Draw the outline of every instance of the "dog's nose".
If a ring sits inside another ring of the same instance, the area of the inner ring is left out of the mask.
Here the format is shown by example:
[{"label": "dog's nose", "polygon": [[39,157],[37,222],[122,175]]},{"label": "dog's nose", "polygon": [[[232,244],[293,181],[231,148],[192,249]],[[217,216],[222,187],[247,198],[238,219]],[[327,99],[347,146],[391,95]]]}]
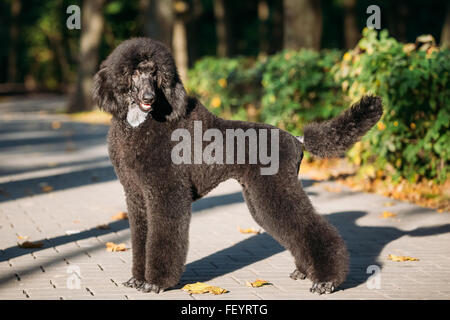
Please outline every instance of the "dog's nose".
[{"label": "dog's nose", "polygon": [[154,101],[154,94],[150,93],[144,93],[143,98],[142,98],[144,103],[148,104],[152,104]]}]

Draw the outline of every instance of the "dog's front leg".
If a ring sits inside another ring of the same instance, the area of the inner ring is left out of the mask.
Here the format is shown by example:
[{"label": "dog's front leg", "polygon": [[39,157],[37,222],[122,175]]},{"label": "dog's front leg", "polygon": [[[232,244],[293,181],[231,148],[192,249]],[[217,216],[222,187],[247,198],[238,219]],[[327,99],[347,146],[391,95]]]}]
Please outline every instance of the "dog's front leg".
[{"label": "dog's front leg", "polygon": [[183,194],[184,190],[183,191],[166,193],[163,196],[150,199],[148,206],[147,218],[148,222],[146,248],[145,284],[141,287],[141,291],[146,292],[159,292],[176,285],[179,281],[183,272],[187,254],[188,244],[188,235],[191,212],[191,201],[188,196]]},{"label": "dog's front leg", "polygon": [[132,192],[126,192],[126,197],[131,234],[132,250],[132,278],[123,283],[126,287],[139,288],[145,283],[145,251],[147,231],[147,218],[145,204],[142,194],[136,192],[134,188]]}]

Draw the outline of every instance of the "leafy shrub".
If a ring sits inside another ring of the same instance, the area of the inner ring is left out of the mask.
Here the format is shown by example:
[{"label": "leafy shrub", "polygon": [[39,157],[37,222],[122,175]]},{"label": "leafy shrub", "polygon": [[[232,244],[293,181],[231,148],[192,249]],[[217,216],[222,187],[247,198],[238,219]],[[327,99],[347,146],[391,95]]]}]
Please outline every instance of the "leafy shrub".
[{"label": "leafy shrub", "polygon": [[343,89],[353,100],[368,92],[381,96],[385,107],[385,112],[376,129],[372,130],[358,147],[350,153],[350,158],[355,162],[369,167],[374,175],[376,170],[386,170],[393,174],[394,178],[404,177],[413,182],[423,177],[443,182],[447,178],[450,146],[450,134],[449,130],[450,116],[450,49],[440,49],[429,43],[421,46],[412,44],[404,45],[389,37],[387,31],[377,32],[369,30],[364,30],[362,39],[356,49],[345,54],[341,65],[336,68],[336,78],[341,81]]},{"label": "leafy shrub", "polygon": [[340,61],[342,54],[338,51],[327,51],[317,52],[309,50],[301,50],[299,51],[284,51],[269,58],[265,66],[262,82],[263,87],[262,108],[262,119],[266,122],[270,123],[295,134],[301,134],[302,125],[312,121],[329,119],[340,113],[347,105],[346,100],[342,93],[340,82],[335,80],[330,70]]},{"label": "leafy shrub", "polygon": [[247,109],[253,110],[259,102],[261,94],[261,73],[262,63],[255,61],[254,59],[241,57],[235,58],[220,58],[208,57],[197,62],[193,68],[189,72],[189,79],[186,85],[189,92],[200,98],[201,101],[214,113],[229,118],[244,120],[248,119]]}]

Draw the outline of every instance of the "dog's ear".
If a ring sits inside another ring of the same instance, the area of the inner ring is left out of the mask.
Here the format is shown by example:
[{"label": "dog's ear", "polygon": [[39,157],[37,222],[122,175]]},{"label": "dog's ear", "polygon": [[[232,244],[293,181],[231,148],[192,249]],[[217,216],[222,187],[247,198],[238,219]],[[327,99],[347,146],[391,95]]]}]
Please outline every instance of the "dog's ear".
[{"label": "dog's ear", "polygon": [[157,75],[157,82],[158,86],[162,91],[167,101],[170,105],[172,109],[170,114],[165,118],[170,121],[176,120],[180,118],[186,114],[187,104],[188,99],[187,94],[179,76],[175,66],[174,68],[175,70],[169,72],[166,70],[158,70]]},{"label": "dog's ear", "polygon": [[95,74],[93,84],[92,95],[94,100],[99,108],[107,112],[114,114],[118,109],[117,102],[115,98],[114,93],[110,84],[109,78],[110,76],[108,67],[101,65],[100,70]]}]

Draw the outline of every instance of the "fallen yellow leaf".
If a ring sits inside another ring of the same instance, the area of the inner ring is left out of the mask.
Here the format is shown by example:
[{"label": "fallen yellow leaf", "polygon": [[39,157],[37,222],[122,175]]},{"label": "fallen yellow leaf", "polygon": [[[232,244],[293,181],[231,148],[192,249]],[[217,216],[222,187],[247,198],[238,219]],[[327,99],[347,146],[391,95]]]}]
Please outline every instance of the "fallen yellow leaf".
[{"label": "fallen yellow leaf", "polygon": [[259,230],[257,230],[253,228],[241,229],[243,228],[237,227],[238,231],[244,234],[250,234],[248,233],[258,234],[262,232]]},{"label": "fallen yellow leaf", "polygon": [[246,284],[246,286],[251,287],[260,287],[264,285],[270,284],[269,282],[264,280],[258,279],[257,279],[253,282],[247,281]]},{"label": "fallen yellow leaf", "polygon": [[7,197],[11,196],[10,195],[8,192],[1,188],[0,189],[0,195]]},{"label": "fallen yellow leaf", "polygon": [[47,193],[53,191],[53,187],[47,184],[42,184],[41,187],[41,191]]},{"label": "fallen yellow leaf", "polygon": [[324,185],[324,189],[330,192],[337,193],[341,192],[342,190],[343,189],[339,187],[325,186]]},{"label": "fallen yellow leaf", "polygon": [[397,216],[397,214],[387,211],[383,211],[383,212],[380,216],[380,218],[392,218]]},{"label": "fallen yellow leaf", "polygon": [[107,224],[101,224],[103,225],[99,225],[95,228],[102,230],[106,230],[110,229],[110,226]]},{"label": "fallen yellow leaf", "polygon": [[128,214],[125,212],[120,212],[115,215],[111,217],[111,220],[117,221],[118,220],[127,220],[128,218]]},{"label": "fallen yellow leaf", "polygon": [[68,152],[72,152],[76,150],[77,149],[75,145],[72,141],[68,141],[66,144],[66,145],[65,151]]},{"label": "fallen yellow leaf", "polygon": [[58,162],[48,162],[47,165],[49,167],[57,167],[58,166]]},{"label": "fallen yellow leaf", "polygon": [[126,251],[127,249],[124,243],[118,244],[116,244],[112,242],[107,242],[106,245],[106,250],[109,252]]},{"label": "fallen yellow leaf", "polygon": [[411,261],[420,261],[418,260],[420,259],[411,257],[405,256],[396,256],[398,255],[389,254],[388,259],[396,262]]},{"label": "fallen yellow leaf", "polygon": [[387,202],[383,203],[383,206],[386,207],[390,207],[395,205],[395,203],[393,202]]},{"label": "fallen yellow leaf", "polygon": [[36,248],[40,248],[44,245],[43,244],[42,242],[34,242],[26,241],[17,245],[21,248],[29,249]]},{"label": "fallen yellow leaf", "polygon": [[24,236],[18,235],[17,238],[23,240],[28,240],[29,238],[29,236]]},{"label": "fallen yellow leaf", "polygon": [[51,123],[52,129],[56,130],[60,128],[61,128],[61,122],[57,121],[54,121]]},{"label": "fallen yellow leaf", "polygon": [[190,294],[201,294],[206,293],[208,292],[213,294],[216,295],[222,294],[228,292],[227,290],[219,287],[212,286],[206,283],[197,282],[197,283],[192,284],[188,284],[183,287],[182,290],[187,292]]}]

